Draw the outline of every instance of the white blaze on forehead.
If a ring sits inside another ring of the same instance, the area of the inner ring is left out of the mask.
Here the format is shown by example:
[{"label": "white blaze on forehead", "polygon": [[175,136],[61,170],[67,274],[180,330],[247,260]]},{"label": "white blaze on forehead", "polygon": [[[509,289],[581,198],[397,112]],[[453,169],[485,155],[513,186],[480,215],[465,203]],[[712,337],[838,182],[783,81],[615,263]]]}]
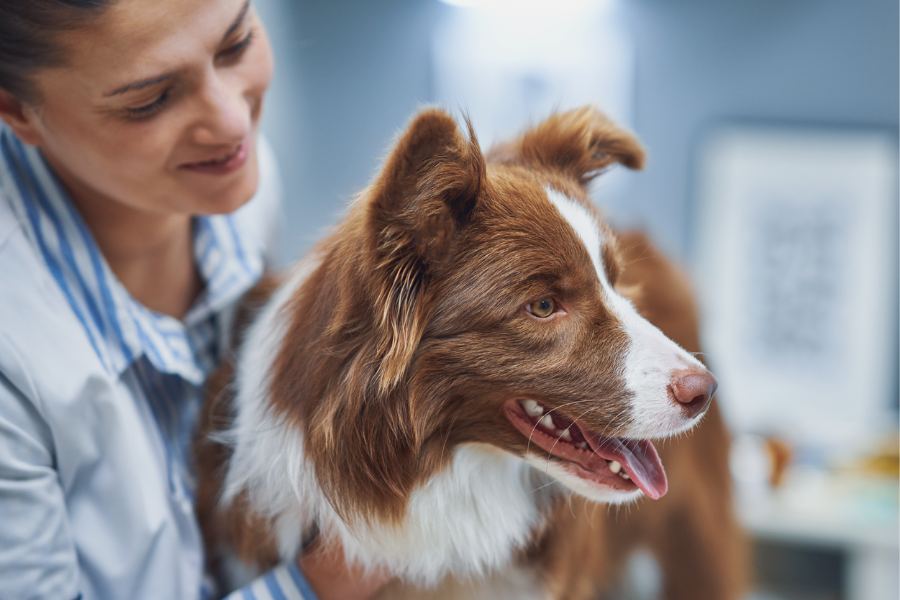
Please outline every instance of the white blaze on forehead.
[{"label": "white blaze on forehead", "polygon": [[600,250],[604,242],[596,220],[586,208],[576,201],[547,186],[546,192],[550,200],[582,241],[590,257],[601,283],[607,283],[601,257]]},{"label": "white blaze on forehead", "polygon": [[689,369],[704,368],[700,362],[664,335],[661,331],[638,314],[631,302],[616,292],[608,281],[602,260],[601,248],[604,242],[604,236],[594,215],[577,201],[548,186],[545,190],[550,201],[579,237],[590,257],[600,283],[605,304],[618,320],[630,340],[623,367],[626,389],[633,394],[632,406],[634,417],[627,435],[637,437],[657,437],[673,434],[695,425],[700,416],[686,421],[667,392],[674,372]]},{"label": "white blaze on forehead", "polygon": [[630,307],[630,303],[615,292],[607,279],[601,253],[601,249],[605,240],[594,215],[579,202],[547,186],[546,191],[549,199],[572,228],[583,243],[593,265],[602,287],[606,299],[614,313],[618,314],[618,307],[614,305],[618,298]]}]

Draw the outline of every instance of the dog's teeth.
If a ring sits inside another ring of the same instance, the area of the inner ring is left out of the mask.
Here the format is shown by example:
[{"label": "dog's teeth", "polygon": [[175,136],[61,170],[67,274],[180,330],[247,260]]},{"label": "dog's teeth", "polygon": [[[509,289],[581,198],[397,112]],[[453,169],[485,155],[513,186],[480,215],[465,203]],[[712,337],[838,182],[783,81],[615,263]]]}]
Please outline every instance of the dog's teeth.
[{"label": "dog's teeth", "polygon": [[555,430],[555,426],[553,422],[552,418],[549,414],[542,417],[538,423],[551,430]]},{"label": "dog's teeth", "polygon": [[608,466],[610,470],[614,473],[619,473],[621,470],[621,465],[619,462],[615,461],[611,461]]},{"label": "dog's teeth", "polygon": [[571,442],[572,440],[571,434],[570,434],[568,429],[565,430],[561,432],[560,438],[566,441]]},{"label": "dog's teeth", "polygon": [[584,442],[578,442],[576,445],[577,448],[581,449],[585,449],[586,447],[586,443]]},{"label": "dog's teeth", "polygon": [[623,471],[619,473],[619,476],[624,479],[629,480],[630,478],[628,474],[625,472]]},{"label": "dog's teeth", "polygon": [[532,400],[524,400],[522,403],[523,408],[528,415],[532,417],[536,417],[542,415],[544,411],[538,403]]}]

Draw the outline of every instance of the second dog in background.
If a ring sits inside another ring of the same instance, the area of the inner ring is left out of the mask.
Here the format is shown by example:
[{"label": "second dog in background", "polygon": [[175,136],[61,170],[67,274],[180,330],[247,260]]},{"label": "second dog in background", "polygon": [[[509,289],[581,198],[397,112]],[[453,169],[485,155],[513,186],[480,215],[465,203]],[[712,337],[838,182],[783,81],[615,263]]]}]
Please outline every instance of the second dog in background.
[{"label": "second dog in background", "polygon": [[[744,585],[740,537],[731,513],[724,427],[715,408],[696,434],[671,446],[671,463],[661,460],[654,443],[693,429],[710,408],[717,381],[696,358],[696,319],[685,281],[640,235],[619,236],[603,223],[586,192],[591,179],[615,163],[640,169],[644,155],[636,140],[590,107],[553,116],[515,140],[484,156],[471,129],[465,137],[449,114],[434,109],[421,112],[403,133],[374,183],[360,195],[336,231],[280,280],[258,290],[259,307],[243,334],[234,369],[220,374],[224,390],[209,403],[198,451],[201,482],[198,503],[209,545],[261,569],[294,558],[311,533],[341,542],[348,559],[398,576],[382,597],[591,598],[610,588],[624,556],[637,545],[648,544],[661,562],[667,598],[736,598]],[[647,495],[639,510],[610,519],[603,504],[627,504]]]}]

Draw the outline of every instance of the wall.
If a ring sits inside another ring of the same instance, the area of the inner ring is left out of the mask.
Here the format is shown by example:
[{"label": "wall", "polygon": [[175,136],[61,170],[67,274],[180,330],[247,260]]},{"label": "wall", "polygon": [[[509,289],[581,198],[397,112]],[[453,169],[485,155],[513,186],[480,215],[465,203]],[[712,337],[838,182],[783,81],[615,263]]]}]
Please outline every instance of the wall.
[{"label": "wall", "polygon": [[341,215],[352,195],[364,188],[375,172],[386,149],[398,129],[402,127],[420,104],[430,101],[429,48],[430,33],[443,6],[432,0],[405,0],[301,2],[290,0],[257,0],[256,5],[267,26],[276,55],[276,78],[267,102],[264,130],[278,153],[286,194],[286,215],[282,244],[282,257],[292,261],[320,237]]},{"label": "wall", "polygon": [[846,125],[879,125],[897,129],[900,81],[898,55],[898,3],[893,0],[754,0],[750,1],[682,0],[631,0],[626,7],[637,45],[636,102],[636,126],[651,155],[646,175],[636,180],[632,217],[645,222],[669,250],[684,256],[689,247],[690,194],[695,146],[705,128],[722,119],[741,119]]},{"label": "wall", "polygon": [[[650,161],[646,172],[632,179],[632,199],[613,206],[621,222],[645,225],[671,253],[685,257],[689,247],[690,195],[695,143],[706,127],[719,120],[735,118],[803,122],[897,126],[900,83],[898,53],[898,3],[893,0],[628,0],[619,4],[637,42],[635,128],[649,149]],[[428,39],[436,26],[453,9],[434,0],[328,1],[258,0],[257,5],[267,24],[277,56],[276,82],[269,97],[264,129],[278,152],[288,193],[282,255],[287,261],[298,256],[338,217],[350,196],[368,183],[392,137],[419,104],[432,99]]]}]

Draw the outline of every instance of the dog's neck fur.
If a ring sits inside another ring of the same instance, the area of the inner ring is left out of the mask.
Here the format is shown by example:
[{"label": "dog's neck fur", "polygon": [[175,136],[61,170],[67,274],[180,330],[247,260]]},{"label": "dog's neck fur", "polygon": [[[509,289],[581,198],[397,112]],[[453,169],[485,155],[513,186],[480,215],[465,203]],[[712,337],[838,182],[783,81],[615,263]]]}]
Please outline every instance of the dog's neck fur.
[{"label": "dog's neck fur", "polygon": [[287,312],[283,308],[321,262],[314,257],[298,265],[265,306],[247,333],[236,372],[233,427],[226,435],[234,450],[226,476],[222,502],[226,505],[243,492],[249,495],[250,507],[272,523],[273,533],[282,560],[293,560],[300,550],[302,537],[315,526],[328,537],[339,539],[349,560],[356,561],[368,568],[384,567],[408,581],[430,586],[449,575],[459,578],[478,576],[508,565],[542,525],[552,497],[562,492],[552,479],[528,465],[524,460],[485,444],[465,444],[456,448],[447,467],[412,492],[404,517],[399,523],[385,523],[376,519],[347,522],[338,515],[320,488],[310,460],[304,454],[303,432],[273,411],[269,400],[270,368],[285,339]]}]

